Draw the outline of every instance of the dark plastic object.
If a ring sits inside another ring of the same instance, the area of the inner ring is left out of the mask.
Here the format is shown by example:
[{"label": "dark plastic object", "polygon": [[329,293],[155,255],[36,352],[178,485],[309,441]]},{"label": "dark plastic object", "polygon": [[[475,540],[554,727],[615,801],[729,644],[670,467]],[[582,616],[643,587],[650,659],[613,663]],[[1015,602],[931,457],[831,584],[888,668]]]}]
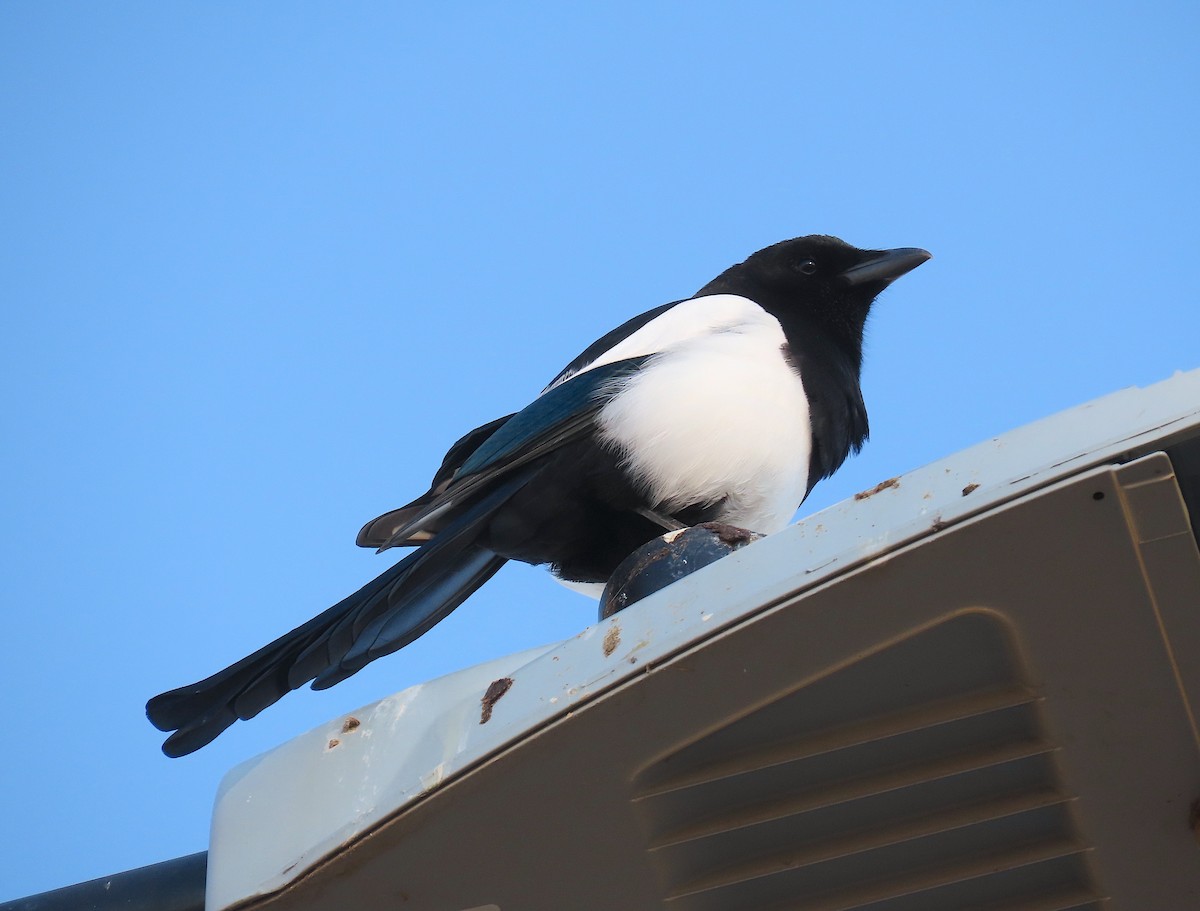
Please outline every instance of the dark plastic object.
[{"label": "dark plastic object", "polygon": [[1193,535],[1200,547],[1200,435],[1169,448],[1167,452],[1172,464],[1181,493],[1188,511]]},{"label": "dark plastic object", "polygon": [[626,558],[612,574],[601,596],[599,607],[599,619],[604,619],[693,572],[720,559],[763,536],[731,525],[712,522],[668,533],[647,543]]},{"label": "dark plastic object", "polygon": [[194,854],[34,895],[0,903],[0,911],[204,911],[207,864],[207,851]]}]

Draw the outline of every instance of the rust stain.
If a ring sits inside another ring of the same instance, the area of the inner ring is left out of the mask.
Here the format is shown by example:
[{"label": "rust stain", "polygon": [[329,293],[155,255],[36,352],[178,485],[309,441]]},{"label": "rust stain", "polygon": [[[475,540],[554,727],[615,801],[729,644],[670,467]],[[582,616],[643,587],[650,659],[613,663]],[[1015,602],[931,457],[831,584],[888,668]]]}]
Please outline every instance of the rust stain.
[{"label": "rust stain", "polygon": [[491,683],[481,700],[481,713],[480,724],[485,724],[490,720],[495,705],[508,691],[512,686],[514,681],[509,677],[503,677]]},{"label": "rust stain", "polygon": [[978,489],[980,485],[976,483],[970,483],[962,489],[962,496],[967,496],[971,493]]},{"label": "rust stain", "polygon": [[342,734],[348,733],[358,728],[361,723],[357,718],[352,716],[347,719],[342,728]]},{"label": "rust stain", "polygon": [[603,652],[606,657],[610,656],[616,649],[620,643],[621,633],[619,626],[613,625],[606,634],[603,640]]},{"label": "rust stain", "polygon": [[713,532],[721,543],[732,548],[746,543],[752,540],[754,534],[747,529],[720,522],[703,522],[701,527]]},{"label": "rust stain", "polygon": [[900,487],[899,478],[894,477],[876,485],[875,487],[867,491],[858,492],[854,496],[854,500],[865,500],[887,489],[892,489]]}]

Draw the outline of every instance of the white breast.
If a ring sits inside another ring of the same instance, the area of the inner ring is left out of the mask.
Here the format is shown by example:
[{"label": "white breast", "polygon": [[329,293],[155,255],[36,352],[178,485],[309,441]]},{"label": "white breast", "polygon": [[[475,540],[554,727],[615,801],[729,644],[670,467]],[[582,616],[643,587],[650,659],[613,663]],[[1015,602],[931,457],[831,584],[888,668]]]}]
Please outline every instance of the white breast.
[{"label": "white breast", "polygon": [[719,520],[763,533],[778,531],[788,523],[805,494],[812,441],[807,399],[800,378],[783,357],[784,334],[778,322],[754,303],[734,295],[717,295],[682,303],[631,336],[606,356],[606,360],[654,351],[662,352],[604,407],[597,419],[603,440],[620,448],[627,469],[657,507],[667,511],[692,504],[724,501]]}]

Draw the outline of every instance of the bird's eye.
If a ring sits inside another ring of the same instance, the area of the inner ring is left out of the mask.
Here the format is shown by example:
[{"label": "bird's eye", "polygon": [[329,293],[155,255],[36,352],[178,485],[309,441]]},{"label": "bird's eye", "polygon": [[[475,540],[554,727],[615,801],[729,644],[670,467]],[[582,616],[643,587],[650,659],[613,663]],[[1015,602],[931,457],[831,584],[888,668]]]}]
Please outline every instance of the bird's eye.
[{"label": "bird's eye", "polygon": [[810,259],[808,259],[798,263],[796,266],[797,271],[805,275],[814,275],[817,271],[818,267],[815,261]]}]

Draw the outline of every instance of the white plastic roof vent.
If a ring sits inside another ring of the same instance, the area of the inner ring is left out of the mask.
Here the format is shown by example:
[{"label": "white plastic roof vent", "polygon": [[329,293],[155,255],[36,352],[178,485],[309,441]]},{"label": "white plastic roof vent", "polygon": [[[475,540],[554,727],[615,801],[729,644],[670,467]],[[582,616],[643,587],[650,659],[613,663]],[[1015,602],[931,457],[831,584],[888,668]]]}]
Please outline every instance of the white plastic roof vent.
[{"label": "white plastic roof vent", "polygon": [[209,860],[208,908],[528,911],[665,908],[680,911],[949,911],[953,909],[1192,909],[1200,906],[1200,851],[1194,831],[1200,811],[1200,560],[1193,528],[1200,511],[1200,370],[1145,389],[1122,392],[1025,427],[895,480],[726,557],[565,642],[450,675],[339,718],[232,771],[217,798]]}]

